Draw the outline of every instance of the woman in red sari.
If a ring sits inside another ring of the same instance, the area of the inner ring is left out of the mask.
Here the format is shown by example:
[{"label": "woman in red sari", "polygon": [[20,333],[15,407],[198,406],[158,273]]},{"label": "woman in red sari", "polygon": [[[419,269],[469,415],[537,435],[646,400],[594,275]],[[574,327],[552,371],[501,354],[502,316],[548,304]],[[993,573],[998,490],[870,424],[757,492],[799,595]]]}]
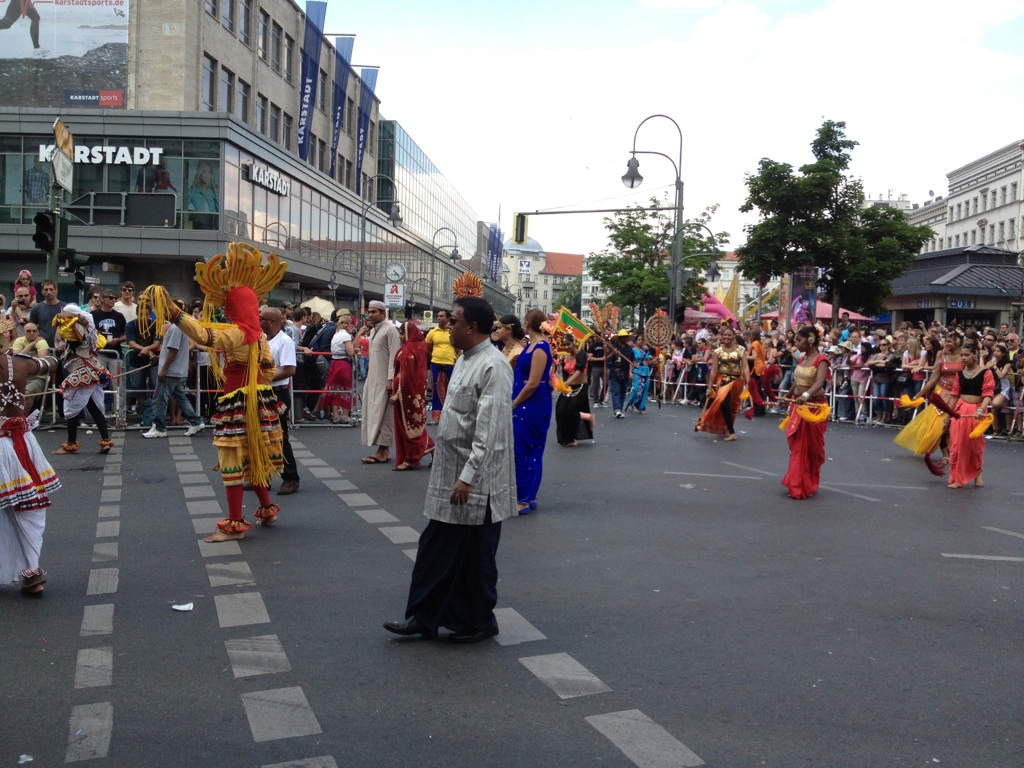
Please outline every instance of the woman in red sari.
[{"label": "woman in red sari", "polygon": [[398,462],[394,471],[405,471],[419,468],[421,459],[434,451],[434,442],[426,432],[426,392],[428,356],[423,334],[414,321],[406,321],[399,332],[403,343],[395,357],[395,369],[391,401],[394,405],[396,458]]},{"label": "woman in red sari", "polygon": [[982,473],[985,445],[984,426],[977,430],[979,434],[975,437],[971,435],[987,415],[987,410],[995,393],[995,380],[992,369],[981,367],[978,344],[969,340],[961,347],[961,360],[963,367],[954,380],[951,395],[957,399],[954,411],[958,417],[950,420],[950,474],[948,488],[959,489],[973,480],[975,487],[983,487]]},{"label": "woman in red sari", "polygon": [[[705,407],[705,410],[695,426],[695,431],[726,435],[724,442],[736,441],[734,425],[741,402],[741,393],[749,378],[749,372],[743,348],[737,345],[735,331],[727,326],[723,326],[719,335],[720,346],[712,352],[709,378],[709,387],[715,387],[713,397]],[[709,390],[709,399],[713,396]]]},{"label": "woman in red sari", "polygon": [[790,496],[795,499],[804,499],[813,496],[818,491],[820,470],[825,460],[825,435],[829,411],[824,391],[830,375],[830,365],[827,355],[819,353],[817,329],[807,325],[796,332],[797,349],[803,354],[794,371],[793,385],[789,392],[790,408],[786,432],[791,453],[788,470],[781,484],[788,487]]}]

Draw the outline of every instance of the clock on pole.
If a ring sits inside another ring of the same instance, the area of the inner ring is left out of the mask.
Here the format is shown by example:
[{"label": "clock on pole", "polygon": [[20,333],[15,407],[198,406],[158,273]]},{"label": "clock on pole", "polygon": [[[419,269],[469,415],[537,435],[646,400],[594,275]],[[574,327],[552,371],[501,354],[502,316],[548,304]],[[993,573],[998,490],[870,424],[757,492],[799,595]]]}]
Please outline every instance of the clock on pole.
[{"label": "clock on pole", "polygon": [[394,262],[387,265],[385,269],[385,276],[392,282],[400,282],[406,276],[406,269],[403,263],[398,262]]}]

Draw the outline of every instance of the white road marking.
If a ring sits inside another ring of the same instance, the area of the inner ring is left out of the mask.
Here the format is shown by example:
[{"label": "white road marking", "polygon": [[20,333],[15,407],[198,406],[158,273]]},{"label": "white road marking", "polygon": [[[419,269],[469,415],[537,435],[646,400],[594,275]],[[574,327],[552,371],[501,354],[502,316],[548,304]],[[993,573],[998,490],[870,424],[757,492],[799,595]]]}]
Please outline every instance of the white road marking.
[{"label": "white road marking", "polygon": [[99,605],[85,605],[84,613],[79,636],[83,637],[113,634],[113,624],[114,604],[101,604]]},{"label": "white road marking", "polygon": [[206,469],[201,461],[177,461],[175,464],[176,471],[178,475],[192,473],[205,472]]},{"label": "white road marking", "polygon": [[247,677],[266,674],[281,673],[291,671],[291,667],[279,638],[274,634],[253,637],[226,640],[225,645],[235,678]]},{"label": "white road marking", "polygon": [[520,662],[562,699],[572,698],[609,692],[612,690],[567,653],[557,653],[538,656],[519,658]]},{"label": "white road marking", "polygon": [[357,490],[357,486],[349,480],[339,479],[324,479],[322,481],[327,488],[335,492],[346,491],[352,491]]},{"label": "white road marking", "polygon": [[666,471],[665,474],[673,475],[702,477],[727,479],[752,480],[760,481],[764,478],[759,477],[745,476],[712,474],[703,472],[690,472]]},{"label": "white road marking", "polygon": [[509,646],[534,641],[544,640],[548,638],[538,630],[516,611],[512,608],[495,608],[494,613],[498,621],[500,632],[495,638],[496,642],[502,646]]},{"label": "white road marking", "polygon": [[721,462],[724,464],[735,468],[753,472],[767,476],[775,476],[777,473],[735,463],[731,462]]},{"label": "white road marking", "polygon": [[77,656],[74,689],[109,686],[112,682],[113,660],[112,646],[79,650]]},{"label": "white road marking", "polygon": [[220,503],[215,500],[196,500],[185,502],[190,515],[217,515],[222,518],[224,517]]},{"label": "white road marking", "polygon": [[262,768],[337,768],[337,764],[332,756],[321,756],[319,757],[302,759],[298,760],[272,764],[263,766]]},{"label": "white road marking", "polygon": [[380,505],[365,493],[356,493],[354,494],[339,494],[339,498],[347,505],[350,507],[363,506],[378,506]]},{"label": "white road marking", "polygon": [[875,498],[842,490],[825,484],[820,484],[819,488],[852,497],[871,502],[880,502],[880,499]]},{"label": "white road marking", "polygon": [[311,475],[319,479],[335,479],[340,478],[340,473],[335,469],[331,467],[311,467],[307,469]]},{"label": "white road marking", "polygon": [[100,502],[103,503],[120,503],[121,497],[122,489],[118,488],[101,489]]},{"label": "white road marking", "polygon": [[118,475],[105,475],[103,478],[103,487],[122,487],[122,477]]},{"label": "white road marking", "polygon": [[[902,486],[880,485],[872,483],[870,488],[875,489],[906,490],[919,491],[926,491],[928,487],[922,486]],[[829,486],[854,487],[864,487],[864,483],[838,483],[829,481]]]},{"label": "white road marking", "polygon": [[104,506],[100,506],[98,515],[100,518],[109,517],[118,517],[120,513],[120,509],[119,505],[106,505]]},{"label": "white road marking", "polygon": [[102,569],[94,569],[90,571],[87,589],[87,596],[106,594],[111,594],[117,591],[119,579],[119,568],[104,568]]},{"label": "white road marking", "polygon": [[400,522],[395,516],[383,509],[355,509],[356,514],[366,522],[373,524],[392,524]]},{"label": "white road marking", "polygon": [[218,595],[214,597],[220,627],[225,628],[239,626],[245,626],[271,622],[261,595],[257,592],[222,595]]},{"label": "white road marking", "polygon": [[380,527],[378,530],[390,540],[394,544],[409,544],[418,542],[420,534],[414,528],[407,526],[391,526],[387,527]]},{"label": "white road marking", "polygon": [[414,562],[416,561],[417,553],[417,549],[413,548],[414,549],[406,549],[402,551],[408,558]]},{"label": "white road marking", "polygon": [[214,497],[216,494],[212,486],[208,484],[202,485],[182,486],[182,491],[185,499],[198,499]]},{"label": "white road marking", "polygon": [[984,530],[988,530],[994,532],[1000,533],[1019,538],[1024,539],[1024,534],[1010,531],[1002,529],[991,527],[983,527]]},{"label": "white road marking", "polygon": [[321,733],[323,732],[300,686],[241,694],[242,700],[255,742],[262,742]]},{"label": "white road marking", "polygon": [[993,556],[985,555],[956,554],[950,553],[941,553],[942,556],[948,558],[963,559],[982,560],[1004,562],[1024,562],[1024,557]]},{"label": "white road marking", "polygon": [[94,544],[92,562],[103,562],[116,561],[118,558],[118,542],[98,542]]},{"label": "white road marking", "polygon": [[215,542],[211,543],[206,542],[202,539],[197,539],[201,557],[241,556],[241,550],[238,541]]},{"label": "white road marking", "polygon": [[109,538],[119,536],[120,528],[120,521],[105,521],[97,523],[95,537],[98,538]]},{"label": "white road marking", "polygon": [[675,768],[683,766],[688,768],[705,765],[704,761],[660,726],[638,710],[625,711],[587,717],[584,719],[618,747],[638,768]]},{"label": "white road marking", "polygon": [[206,564],[207,574],[212,588],[237,585],[255,585],[255,579],[246,560],[212,563]]},{"label": "white road marking", "polygon": [[106,757],[109,749],[113,725],[113,705],[109,702],[74,706],[69,723],[68,747],[64,763],[68,763]]}]

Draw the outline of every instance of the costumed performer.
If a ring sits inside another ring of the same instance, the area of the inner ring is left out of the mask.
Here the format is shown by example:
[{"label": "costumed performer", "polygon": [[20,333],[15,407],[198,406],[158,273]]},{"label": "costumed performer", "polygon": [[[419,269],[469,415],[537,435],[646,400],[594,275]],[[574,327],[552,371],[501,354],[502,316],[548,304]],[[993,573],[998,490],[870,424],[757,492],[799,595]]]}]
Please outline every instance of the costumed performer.
[{"label": "costumed performer", "polygon": [[440,309],[436,311],[437,326],[428,332],[426,339],[427,348],[430,359],[432,401],[431,410],[431,417],[434,424],[439,421],[445,398],[447,387],[456,358],[456,351],[451,343],[450,320],[450,309]]},{"label": "costumed performer", "polygon": [[818,331],[812,326],[805,326],[797,331],[796,337],[798,350],[803,354],[795,368],[793,385],[787,396],[790,403],[788,422],[785,428],[790,449],[789,466],[781,484],[787,486],[791,497],[795,499],[804,499],[814,495],[818,491],[820,470],[825,460],[825,435],[829,411],[824,390],[831,375],[831,366],[827,355],[818,351]]},{"label": "costumed performer", "polygon": [[695,426],[695,430],[713,434],[726,435],[724,442],[736,441],[735,420],[740,408],[742,390],[747,385],[749,374],[744,349],[737,344],[735,331],[730,326],[722,326],[719,335],[720,344],[711,354],[711,365],[709,375],[709,387],[714,387],[713,396],[708,397],[705,409]]},{"label": "costumed performer", "polygon": [[[949,440],[950,420],[956,401],[952,394],[952,387],[963,367],[956,341],[951,333],[943,339],[941,352],[937,355],[931,375],[920,391],[919,396],[930,405],[923,410],[894,438],[894,442],[910,451],[915,455],[923,455],[927,467],[935,476],[943,476],[950,457]],[[939,463],[933,461],[931,455],[937,447],[942,451]]]},{"label": "costumed performer", "polygon": [[67,439],[54,454],[68,454],[77,452],[80,448],[77,433],[83,411],[87,411],[96,424],[101,436],[98,453],[107,455],[113,446],[104,412],[104,385],[109,379],[106,366],[96,353],[105,343],[105,337],[98,333],[91,313],[73,304],[66,304],[54,317],[52,323],[55,328],[55,351],[62,361],[67,374],[59,389],[63,396],[63,412],[67,425]]},{"label": "costumed performer", "polygon": [[[166,318],[199,344],[224,352],[225,366],[221,371],[216,356],[211,356],[215,377],[223,383],[212,420],[219,467],[226,490],[229,516],[217,523],[217,530],[204,541],[217,542],[242,539],[252,525],[242,515],[244,484],[249,482],[258,497],[259,506],[254,513],[258,525],[269,525],[277,520],[281,508],[270,501],[269,490],[272,474],[282,473],[284,462],[280,416],[286,409],[273,392],[272,383],[276,370],[268,339],[261,329],[259,304],[284,275],[287,264],[271,253],[265,266],[260,251],[245,243],[230,243],[225,256],[217,254],[208,263],[196,263],[196,279],[205,295],[202,324],[176,307],[163,287],[154,285],[146,291],[140,304],[139,317],[147,317],[151,308],[158,323]],[[211,322],[217,307],[223,307],[231,324]]]},{"label": "costumed performer", "polygon": [[965,341],[961,349],[961,360],[963,367],[954,380],[951,395],[958,399],[953,409],[960,418],[953,418],[950,427],[950,474],[948,488],[959,489],[973,480],[976,488],[984,485],[982,475],[985,446],[984,432],[993,420],[987,410],[995,394],[995,378],[992,368],[981,367],[979,347],[975,341]]},{"label": "costumed performer", "polygon": [[632,347],[632,352],[634,360],[633,374],[633,383],[627,406],[627,411],[645,414],[648,394],[649,384],[651,377],[651,367],[647,364],[651,357],[651,350],[645,342],[644,337],[638,335]]},{"label": "costumed performer", "polygon": [[409,320],[402,325],[400,335],[403,342],[395,357],[393,393],[391,400],[394,410],[396,461],[395,471],[417,470],[423,457],[434,452],[434,442],[426,432],[426,411],[427,353],[423,335],[415,321]]},{"label": "costumed performer", "polygon": [[513,428],[518,512],[521,516],[537,509],[537,499],[543,471],[543,456],[552,414],[551,380],[552,356],[551,348],[541,329],[545,316],[542,310],[534,308],[525,315],[525,323],[530,342],[518,357],[514,370],[513,399]]},{"label": "costumed performer", "polygon": [[[576,338],[568,332],[563,336],[562,347],[567,354],[560,358],[559,363],[566,391],[560,392],[555,407],[556,435],[559,445],[563,447],[576,447],[578,435],[581,439],[593,439],[595,416],[590,411],[588,388],[587,368],[588,362],[586,352],[579,349]],[[581,436],[579,435],[581,423],[588,425]]]},{"label": "costumed performer", "polygon": [[0,584],[21,584],[21,593],[28,595],[40,595],[44,588],[46,573],[39,564],[46,520],[45,509],[51,505],[49,494],[60,488],[60,482],[32,432],[38,422],[38,410],[26,418],[24,410],[26,385],[31,376],[51,376],[58,368],[57,358],[50,356],[35,358],[22,354],[7,354],[7,334],[14,326],[13,320],[5,319],[0,322]]}]

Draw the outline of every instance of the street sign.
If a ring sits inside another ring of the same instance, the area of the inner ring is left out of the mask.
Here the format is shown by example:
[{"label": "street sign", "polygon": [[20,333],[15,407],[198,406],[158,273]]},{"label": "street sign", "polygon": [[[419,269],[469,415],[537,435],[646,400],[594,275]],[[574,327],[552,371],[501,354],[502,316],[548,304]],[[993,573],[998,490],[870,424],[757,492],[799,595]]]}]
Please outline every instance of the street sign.
[{"label": "street sign", "polygon": [[405,302],[405,288],[404,284],[396,283],[385,283],[384,288],[384,303],[386,307],[392,308],[403,307]]},{"label": "street sign", "polygon": [[71,158],[67,155],[59,148],[54,148],[51,156],[51,160],[53,171],[53,179],[58,185],[68,192],[72,192],[73,186],[74,164]]},{"label": "street sign", "polygon": [[423,319],[424,323],[429,324],[433,322],[433,310],[425,310],[423,313]]},{"label": "street sign", "polygon": [[56,146],[70,158],[74,156],[74,138],[72,133],[62,122],[61,118],[57,118],[54,123],[53,128]]},{"label": "street sign", "polygon": [[85,277],[85,281],[87,284],[94,285],[100,284],[101,278],[97,276],[88,275]]}]

